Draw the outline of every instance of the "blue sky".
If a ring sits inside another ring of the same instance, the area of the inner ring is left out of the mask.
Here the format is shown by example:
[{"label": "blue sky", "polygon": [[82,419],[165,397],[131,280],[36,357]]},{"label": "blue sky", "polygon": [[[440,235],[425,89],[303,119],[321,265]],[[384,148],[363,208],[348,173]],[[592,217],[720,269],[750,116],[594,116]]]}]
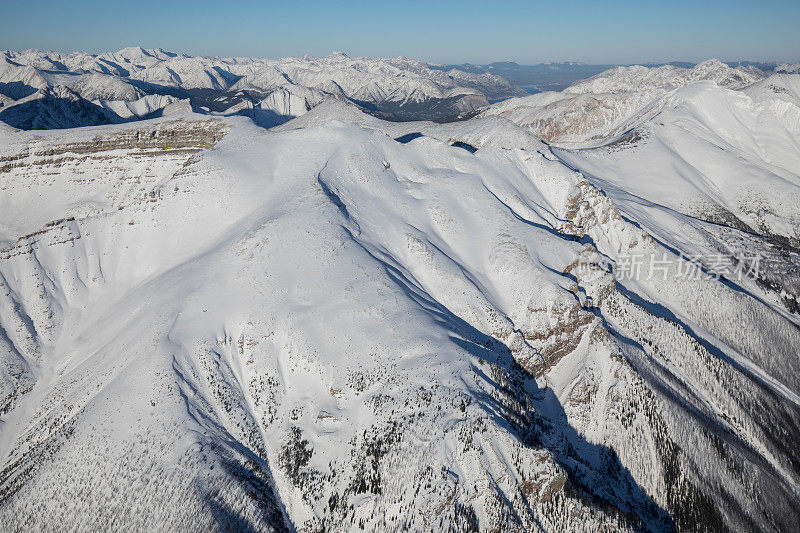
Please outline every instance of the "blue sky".
[{"label": "blue sky", "polygon": [[513,60],[522,63],[573,60],[596,63],[622,63],[679,60],[698,61],[706,58],[793,61],[800,61],[800,0],[720,1],[546,1],[434,1],[402,0],[390,2],[370,1],[193,1],[155,2],[147,0],[71,2],[44,0],[33,2],[0,0],[0,49],[38,48],[51,50],[99,52],[134,45],[208,55],[270,57],[309,54],[322,56],[339,49],[351,55],[392,57],[402,55],[438,62],[482,62]]}]

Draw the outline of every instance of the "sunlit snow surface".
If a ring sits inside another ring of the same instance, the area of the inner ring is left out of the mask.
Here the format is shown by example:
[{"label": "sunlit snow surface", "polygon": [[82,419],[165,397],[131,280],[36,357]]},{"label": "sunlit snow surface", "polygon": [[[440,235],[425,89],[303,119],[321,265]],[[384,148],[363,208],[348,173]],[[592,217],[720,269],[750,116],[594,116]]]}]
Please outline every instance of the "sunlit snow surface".
[{"label": "sunlit snow surface", "polygon": [[[798,169],[792,102],[758,103],[744,94],[701,81],[664,96],[666,105],[640,121],[643,135],[635,142],[581,151],[550,148],[521,126],[495,116],[448,124],[383,122],[335,99],[272,131],[259,128],[249,119],[182,114],[136,123],[50,132],[0,131],[0,458],[0,530],[156,530],[354,530],[533,530],[790,528],[800,510],[800,360],[800,320],[789,303],[797,295]],[[772,261],[764,279],[687,278],[678,272],[677,254],[735,253],[764,253]],[[632,255],[644,258],[641,274],[632,280],[619,277],[619,263]],[[653,272],[651,257],[672,259],[665,271]]]}]

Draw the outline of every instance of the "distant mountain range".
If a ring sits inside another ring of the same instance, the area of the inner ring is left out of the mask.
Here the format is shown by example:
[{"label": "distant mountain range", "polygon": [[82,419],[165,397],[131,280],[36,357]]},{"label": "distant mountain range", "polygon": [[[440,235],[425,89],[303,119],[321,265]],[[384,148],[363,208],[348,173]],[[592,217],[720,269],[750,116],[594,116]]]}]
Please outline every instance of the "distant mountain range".
[{"label": "distant mountain range", "polygon": [[590,65],[576,62],[544,63],[533,65],[521,65],[514,62],[496,62],[484,65],[475,65],[467,63],[458,65],[443,65],[442,69],[456,69],[475,74],[482,74],[489,73],[500,76],[507,80],[513,85],[526,88],[528,92],[542,92],[550,90],[557,91],[562,90],[575,81],[592,76],[614,66],[610,64],[604,65]]},{"label": "distant mountain range", "polygon": [[[275,60],[265,59],[200,57],[154,49],[132,48],[99,54],[46,52],[37,50],[0,52],[0,119],[22,129],[44,129],[76,126],[81,119],[87,125],[119,122],[162,114],[177,104],[207,113],[246,114],[268,127],[304,112],[328,97],[344,99],[382,117],[397,120],[416,118],[431,119],[475,111],[494,100],[523,95],[524,91],[495,74],[431,68],[427,63],[402,57],[391,59],[351,58],[340,52],[321,58],[307,56]],[[60,110],[54,114],[47,111],[54,107]]]},{"label": "distant mountain range", "polygon": [[[549,62],[532,65],[523,65],[513,62],[494,62],[489,64],[477,65],[468,63],[445,65],[441,69],[455,69],[476,74],[490,73],[503,77],[513,85],[524,88],[529,92],[561,91],[576,81],[590,77],[616,66],[630,66],[613,64],[590,64],[569,61],[571,62]],[[732,61],[725,63],[731,67],[754,67],[765,72],[771,72],[780,65],[774,62]],[[655,67],[667,65],[685,68],[692,68],[697,63],[674,61],[665,63],[645,63],[644,66]]]},{"label": "distant mountain range", "polygon": [[[498,62],[485,65],[437,65],[407,58],[352,58],[340,52],[322,58],[307,56],[278,59],[228,58],[194,56],[157,49],[130,48],[98,54],[49,52],[34,50],[0,52],[0,120],[18,129],[48,129],[119,123],[189,111],[214,115],[245,115],[265,127],[273,127],[303,114],[326,99],[333,98],[357,105],[366,112],[388,120],[454,120],[471,116],[495,102],[539,92],[560,91],[573,84],[611,69],[614,65],[591,65],[574,62],[522,65],[512,62]],[[742,62],[727,65],[763,78],[767,71],[796,72],[798,65]],[[677,62],[657,65],[674,68],[694,67],[689,63]]]}]

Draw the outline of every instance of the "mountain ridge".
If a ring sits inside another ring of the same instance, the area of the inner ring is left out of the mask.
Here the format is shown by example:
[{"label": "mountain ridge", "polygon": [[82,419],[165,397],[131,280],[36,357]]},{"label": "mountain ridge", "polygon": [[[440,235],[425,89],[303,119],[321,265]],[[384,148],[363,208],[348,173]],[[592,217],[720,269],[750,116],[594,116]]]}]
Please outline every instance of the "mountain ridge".
[{"label": "mountain ridge", "polygon": [[[90,102],[62,83],[42,87],[0,112],[0,117],[24,105],[46,105],[33,116],[63,129],[29,131],[0,127],[0,530],[133,529],[284,531],[508,530],[719,531],[791,529],[800,511],[800,306],[800,187],[798,74],[759,75],[712,61],[697,69],[615,69],[562,93],[548,92],[496,103],[471,118],[447,122],[386,120],[333,81],[323,89],[292,84],[292,69],[258,71],[275,88],[254,98],[245,82],[224,99],[175,87],[129,100]],[[186,58],[135,48],[112,54],[155,66],[132,88],[143,91],[156,75],[184,79]],[[82,128],[73,101],[132,120]],[[406,102],[418,97],[377,81],[362,93]],[[401,58],[379,65],[380,76],[392,76],[399,63],[409,72],[426,66]],[[243,80],[205,69],[194,80],[235,85]],[[318,58],[305,57],[293,65],[313,72]],[[354,66],[358,61],[338,53],[326,61]],[[61,67],[47,82],[74,78]],[[41,56],[55,65],[68,59]],[[111,54],[102,68],[115,69]]]}]

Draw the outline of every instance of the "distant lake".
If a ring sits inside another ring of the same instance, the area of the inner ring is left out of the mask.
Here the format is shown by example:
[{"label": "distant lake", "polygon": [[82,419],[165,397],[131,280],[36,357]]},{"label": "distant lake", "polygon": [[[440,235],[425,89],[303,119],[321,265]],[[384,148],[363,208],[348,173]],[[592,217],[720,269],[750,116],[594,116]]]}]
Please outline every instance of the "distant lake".
[{"label": "distant lake", "polygon": [[537,87],[533,86],[521,86],[522,89],[531,94],[535,94],[541,92]]}]

